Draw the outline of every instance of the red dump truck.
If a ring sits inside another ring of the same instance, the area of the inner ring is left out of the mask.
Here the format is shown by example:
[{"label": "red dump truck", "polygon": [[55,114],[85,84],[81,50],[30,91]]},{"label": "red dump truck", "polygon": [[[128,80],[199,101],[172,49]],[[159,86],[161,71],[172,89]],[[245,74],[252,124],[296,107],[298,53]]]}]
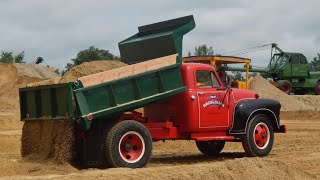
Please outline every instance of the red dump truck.
[{"label": "red dump truck", "polygon": [[[242,142],[245,152],[250,156],[267,156],[273,147],[274,133],[282,133],[287,132],[285,126],[280,124],[279,114],[281,106],[279,102],[271,99],[260,99],[258,94],[252,91],[235,89],[224,86],[214,68],[209,65],[198,63],[182,63],[182,36],[195,27],[194,21],[192,16],[181,18],[139,27],[139,33],[119,43],[121,57],[125,62],[133,65],[80,78],[76,82],[63,84],[20,88],[21,120],[28,122],[40,121],[44,119],[64,119],[74,122],[76,139],[74,143],[75,159],[82,164],[91,165],[107,164],[112,167],[124,167],[137,168],[145,166],[149,162],[152,151],[152,142],[160,140],[194,140],[200,151],[206,155],[218,155],[224,147],[226,141]],[[144,108],[144,113],[134,112],[136,108]]]}]

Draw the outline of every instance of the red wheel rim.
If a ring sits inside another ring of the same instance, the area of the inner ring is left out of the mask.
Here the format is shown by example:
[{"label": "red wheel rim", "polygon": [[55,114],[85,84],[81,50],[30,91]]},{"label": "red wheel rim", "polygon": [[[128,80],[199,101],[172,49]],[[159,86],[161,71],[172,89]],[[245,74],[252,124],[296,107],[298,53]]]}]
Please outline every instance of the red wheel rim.
[{"label": "red wheel rim", "polygon": [[320,83],[316,85],[316,89],[315,87],[317,93],[320,93]]},{"label": "red wheel rim", "polygon": [[265,149],[269,143],[270,139],[270,132],[268,126],[264,123],[261,122],[257,124],[254,129],[254,133],[253,135],[255,144],[257,148],[261,149]]},{"label": "red wheel rim", "polygon": [[130,131],[126,133],[121,137],[119,145],[119,153],[123,160],[129,163],[134,163],[140,160],[142,157],[145,151],[145,145],[143,137],[138,133],[134,131]]},{"label": "red wheel rim", "polygon": [[290,88],[291,89],[289,84],[283,84],[282,89],[283,92],[287,94],[290,92]]}]

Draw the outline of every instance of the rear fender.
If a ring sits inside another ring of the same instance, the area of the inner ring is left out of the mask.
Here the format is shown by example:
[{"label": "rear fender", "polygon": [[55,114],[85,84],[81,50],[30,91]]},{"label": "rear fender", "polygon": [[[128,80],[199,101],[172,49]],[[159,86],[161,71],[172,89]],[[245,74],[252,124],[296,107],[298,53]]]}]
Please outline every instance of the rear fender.
[{"label": "rear fender", "polygon": [[269,99],[253,99],[251,100],[247,100],[241,101],[235,105],[233,117],[233,121],[232,126],[229,132],[231,134],[245,134],[246,132],[246,128],[248,124],[253,117],[258,114],[263,114],[267,116],[270,120],[273,126],[274,131],[276,132],[280,131],[279,115],[281,106],[279,102],[275,100]]}]

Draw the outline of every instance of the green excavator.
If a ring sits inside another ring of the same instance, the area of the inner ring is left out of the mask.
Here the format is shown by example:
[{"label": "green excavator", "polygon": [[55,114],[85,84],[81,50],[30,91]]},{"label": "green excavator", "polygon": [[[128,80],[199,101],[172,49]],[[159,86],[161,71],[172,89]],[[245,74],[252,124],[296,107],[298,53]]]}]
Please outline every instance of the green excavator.
[{"label": "green excavator", "polygon": [[[269,63],[266,68],[257,68],[250,66],[249,71],[252,72],[258,72],[262,74],[266,78],[273,80],[272,84],[274,85],[287,94],[302,94],[313,93],[319,96],[320,92],[320,71],[312,71],[308,62],[306,58],[303,54],[294,52],[285,52],[279,48],[276,43],[271,43],[271,58]],[[240,71],[245,72],[247,68],[237,67],[224,66],[224,69],[230,71]]]}]

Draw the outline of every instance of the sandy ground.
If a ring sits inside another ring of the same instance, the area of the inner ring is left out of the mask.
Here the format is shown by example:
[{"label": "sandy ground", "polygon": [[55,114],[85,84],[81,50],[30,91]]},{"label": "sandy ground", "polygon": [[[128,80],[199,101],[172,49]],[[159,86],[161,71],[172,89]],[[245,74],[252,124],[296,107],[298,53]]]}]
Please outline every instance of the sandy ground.
[{"label": "sandy ground", "polygon": [[[39,162],[32,161],[20,158],[20,148],[21,126],[10,130],[0,130],[0,177],[4,179],[79,179],[91,178],[102,179],[108,178],[117,179],[220,179],[320,179],[320,144],[318,140],[320,136],[320,121],[316,119],[303,118],[299,119],[284,119],[283,121],[288,127],[288,134],[276,134],[274,148],[269,156],[262,158],[248,158],[244,156],[244,152],[240,143],[227,143],[223,153],[217,157],[207,157],[199,153],[193,141],[174,141],[158,142],[154,143],[154,149],[151,161],[147,167],[139,169],[111,168],[113,169],[87,169],[79,170],[68,164],[58,165],[51,161]],[[6,119],[0,119],[1,122]]]}]

